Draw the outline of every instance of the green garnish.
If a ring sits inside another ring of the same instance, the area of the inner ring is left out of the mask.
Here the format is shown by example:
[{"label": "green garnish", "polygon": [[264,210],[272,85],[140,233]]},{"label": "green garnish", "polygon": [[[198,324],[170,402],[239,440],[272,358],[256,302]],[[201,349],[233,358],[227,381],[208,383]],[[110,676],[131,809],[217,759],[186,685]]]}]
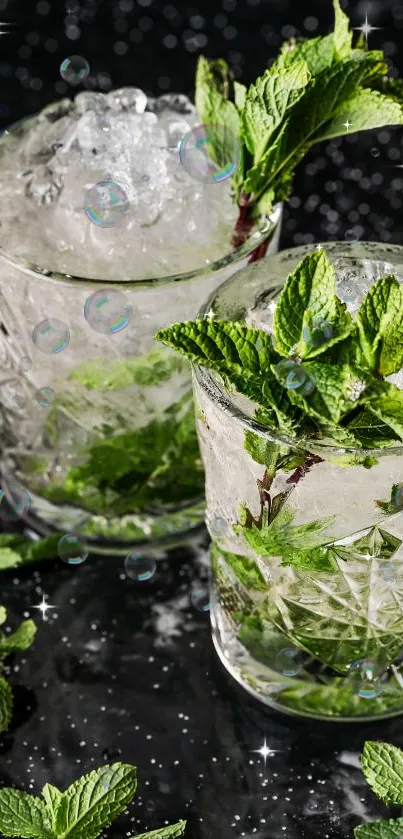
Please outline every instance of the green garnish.
[{"label": "green garnish", "polygon": [[156,338],[185,355],[193,362],[218,372],[228,390],[235,389],[258,405],[256,416],[263,423],[294,439],[321,439],[351,448],[370,448],[386,447],[403,440],[403,391],[383,378],[400,370],[403,364],[403,290],[395,277],[388,276],[375,282],[364,298],[355,319],[350,316],[344,303],[335,295],[335,270],[323,249],[306,256],[288,278],[278,299],[274,317],[272,334],[237,323],[207,319],[175,324],[158,332]]},{"label": "green garnish", "polygon": [[[36,626],[32,620],[26,620],[11,634],[6,635],[3,631],[0,630],[0,732],[7,730],[11,721],[13,706],[13,698],[12,689],[8,682],[2,674],[5,659],[10,655],[16,652],[23,651],[29,648],[33,642],[36,632]],[[0,627],[4,624],[7,618],[7,613],[4,607],[0,605]]]},{"label": "green garnish", "polygon": [[[341,9],[339,0],[333,0],[335,19],[334,32],[327,36],[286,42],[272,66],[248,88],[234,80],[227,64],[223,59],[211,60],[201,56],[197,67],[195,100],[197,112],[202,123],[209,127],[209,153],[219,166],[230,154],[234,136],[239,138],[241,150],[239,167],[231,180],[234,198],[245,214],[246,207],[251,220],[271,211],[274,204],[289,197],[295,167],[315,143],[349,133],[403,123],[403,94],[401,81],[387,78],[387,66],[382,51],[368,51],[364,40],[360,37],[354,46],[348,18]],[[228,129],[226,142],[223,126]]]},{"label": "green garnish", "polygon": [[[371,741],[367,741],[364,745],[361,762],[363,772],[368,783],[376,795],[385,803],[403,806],[403,751],[389,743]],[[403,833],[403,817],[395,819],[381,820],[374,822],[362,824],[355,828],[354,833],[356,839],[400,839]]]},{"label": "green garnish", "polygon": [[[42,790],[42,799],[13,788],[1,788],[0,793],[0,830],[6,837],[20,837],[24,839],[96,839],[118,816],[122,814],[134,796],[137,784],[136,767],[128,764],[117,763],[110,765],[105,765],[81,777],[63,793],[47,782]],[[135,839],[178,839],[183,836],[187,821],[182,820],[176,824],[160,828],[151,832],[138,835]]]}]

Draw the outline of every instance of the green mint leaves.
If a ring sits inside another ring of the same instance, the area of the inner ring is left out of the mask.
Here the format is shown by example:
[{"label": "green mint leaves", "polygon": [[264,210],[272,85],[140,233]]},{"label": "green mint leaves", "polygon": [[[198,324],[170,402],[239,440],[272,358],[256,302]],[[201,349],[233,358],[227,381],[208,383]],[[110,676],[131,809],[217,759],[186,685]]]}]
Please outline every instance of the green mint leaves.
[{"label": "green mint leaves", "polygon": [[[12,788],[1,788],[0,793],[0,830],[6,837],[21,837],[21,839],[94,839],[122,813],[135,794],[137,783],[136,768],[130,764],[117,763],[112,765],[105,765],[80,778],[64,792],[49,784],[45,785],[42,791],[43,799]],[[137,839],[175,839],[182,836],[186,825],[185,820],[143,835]]]},{"label": "green mint leaves", "polygon": [[402,89],[386,77],[387,69],[383,53],[364,49],[360,40],[353,49],[349,21],[338,0],[334,0],[335,25],[333,33],[324,37],[289,42],[284,44],[276,61],[248,89],[233,80],[226,62],[221,59],[212,61],[200,56],[196,77],[196,107],[200,119],[209,129],[209,143],[213,157],[218,163],[231,153],[230,142],[225,149],[225,126],[240,139],[241,162],[233,178],[233,195],[241,206],[247,204],[252,218],[262,212],[269,212],[274,203],[288,197],[295,167],[316,142],[353,131],[367,130],[389,124],[403,124]]},{"label": "green mint leaves", "polygon": [[[361,758],[362,769],[368,783],[376,795],[387,804],[403,805],[403,751],[388,743],[372,741],[366,741]],[[391,820],[383,820],[362,824],[355,828],[354,833],[355,839],[399,839],[403,834],[403,817]]]},{"label": "green mint leaves", "polygon": [[274,315],[272,334],[242,324],[208,319],[174,325],[159,332],[156,337],[189,358],[192,362],[211,369],[220,375],[227,389],[235,389],[258,405],[256,416],[261,422],[292,436],[321,438],[354,448],[383,448],[403,439],[403,391],[382,377],[398,371],[403,364],[403,288],[393,276],[377,280],[365,297],[354,320],[335,293],[335,270],[324,250],[317,250],[305,256],[289,277],[278,299]]},{"label": "green mint leaves", "polygon": [[[12,634],[7,634],[0,629],[0,732],[7,730],[11,721],[13,705],[13,699],[12,690],[9,684],[2,674],[3,664],[4,660],[10,655],[16,652],[24,651],[30,647],[34,640],[36,632],[36,626],[32,620],[25,620]],[[4,607],[0,606],[0,625],[4,624],[7,618],[7,613]]]}]

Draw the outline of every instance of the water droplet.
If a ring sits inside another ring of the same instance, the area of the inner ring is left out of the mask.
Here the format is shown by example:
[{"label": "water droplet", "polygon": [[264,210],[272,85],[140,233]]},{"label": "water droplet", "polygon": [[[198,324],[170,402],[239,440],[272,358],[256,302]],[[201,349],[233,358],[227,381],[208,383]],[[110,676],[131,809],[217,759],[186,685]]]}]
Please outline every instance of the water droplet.
[{"label": "water droplet", "polygon": [[55,396],[55,392],[52,388],[48,387],[42,387],[36,392],[35,396],[36,400],[40,406],[46,408],[50,408],[54,402]]},{"label": "water droplet", "polygon": [[357,695],[362,698],[369,699],[375,698],[381,694],[384,688],[384,683],[387,677],[383,669],[376,661],[369,659],[362,659],[354,662],[349,666],[348,678],[351,682]]},{"label": "water droplet", "polygon": [[27,372],[31,369],[33,365],[32,360],[29,356],[23,356],[20,360],[18,367],[18,372],[22,374],[23,373]]},{"label": "water droplet", "polygon": [[58,353],[62,351],[69,345],[70,339],[70,331],[67,325],[63,322],[56,318],[46,318],[35,326],[32,333],[32,340],[36,347],[44,353],[49,354]]},{"label": "water droplet", "polygon": [[90,70],[89,64],[85,58],[79,55],[72,55],[63,60],[60,66],[60,74],[63,80],[72,86],[77,86],[88,77]]},{"label": "water droplet", "polygon": [[203,183],[215,183],[223,181],[233,175],[239,165],[240,157],[240,143],[238,138],[228,126],[218,126],[198,125],[185,134],[179,145],[179,155],[180,161],[185,170],[193,179]]},{"label": "water droplet", "polygon": [[7,521],[15,521],[26,516],[31,506],[31,499],[28,492],[23,488],[13,484],[0,489],[0,518]]},{"label": "water droplet", "polygon": [[298,674],[304,666],[304,655],[299,649],[292,647],[288,648],[285,648],[279,651],[275,657],[274,668],[285,676],[292,677]]},{"label": "water droplet", "polygon": [[123,187],[111,178],[106,178],[93,186],[86,192],[85,205],[85,212],[90,221],[98,226],[107,228],[112,227],[118,223],[124,213],[126,213],[130,205],[129,200]]},{"label": "water droplet", "polygon": [[133,316],[133,309],[124,293],[113,289],[103,289],[94,293],[86,300],[84,308],[84,317],[94,331],[103,334],[115,334],[128,326]]},{"label": "water droplet", "polygon": [[333,335],[333,328],[328,322],[323,319],[316,319],[310,327],[305,327],[303,331],[303,337],[307,345],[313,348],[318,348],[332,339]]},{"label": "water droplet", "polygon": [[150,580],[153,576],[156,570],[157,564],[155,558],[151,555],[130,552],[126,557],[124,563],[125,572],[129,578],[138,582],[142,582]]},{"label": "water droplet", "polygon": [[210,592],[209,587],[200,587],[192,590],[191,595],[191,603],[195,609],[201,612],[205,612],[209,611],[211,607]]},{"label": "water droplet", "polygon": [[80,565],[87,559],[88,555],[84,538],[78,534],[72,533],[68,533],[61,537],[58,543],[58,552],[60,559],[70,565]]}]

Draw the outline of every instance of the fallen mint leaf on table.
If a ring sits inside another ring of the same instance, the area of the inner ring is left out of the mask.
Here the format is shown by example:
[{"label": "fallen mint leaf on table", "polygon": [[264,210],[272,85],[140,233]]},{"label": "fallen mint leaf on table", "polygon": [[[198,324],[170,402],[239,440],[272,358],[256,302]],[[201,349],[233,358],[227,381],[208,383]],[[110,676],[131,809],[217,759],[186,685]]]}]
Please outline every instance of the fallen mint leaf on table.
[{"label": "fallen mint leaf on table", "polygon": [[[36,631],[36,626],[32,620],[25,620],[13,634],[7,634],[0,630],[0,732],[7,730],[11,721],[13,705],[13,696],[11,687],[5,678],[1,675],[4,659],[12,653],[28,649],[31,645],[35,637]],[[4,624],[7,618],[7,613],[4,607],[0,606],[0,625]]]},{"label": "fallen mint leaf on table", "polygon": [[400,839],[403,835],[403,818],[397,818],[399,819],[385,820],[380,820],[375,822],[362,824],[354,829],[354,833],[355,839]]},{"label": "fallen mint leaf on table", "polygon": [[10,724],[12,716],[13,706],[13,696],[11,687],[5,678],[0,675],[0,732],[6,731]]},{"label": "fallen mint leaf on table", "polygon": [[[19,837],[23,839],[96,839],[126,808],[134,796],[137,784],[136,767],[128,764],[117,763],[102,766],[77,780],[64,793],[48,783],[43,787],[42,793],[43,799],[12,788],[0,788],[0,831],[7,837]],[[143,833],[136,839],[176,839],[183,835],[187,822],[182,820],[176,824],[162,827],[149,833]],[[0,681],[0,713],[1,711],[1,679]]]},{"label": "fallen mint leaf on table", "polygon": [[388,743],[372,741],[367,741],[364,746],[361,762],[363,772],[368,783],[379,798],[386,803],[403,805],[403,754],[402,750]]}]

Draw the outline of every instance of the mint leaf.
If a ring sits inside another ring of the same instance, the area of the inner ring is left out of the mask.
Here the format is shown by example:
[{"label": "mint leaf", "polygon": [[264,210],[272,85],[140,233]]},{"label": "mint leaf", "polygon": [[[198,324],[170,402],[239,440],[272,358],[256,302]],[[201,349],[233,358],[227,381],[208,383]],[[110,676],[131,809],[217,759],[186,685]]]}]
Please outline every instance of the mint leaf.
[{"label": "mint leaf", "polygon": [[82,384],[88,390],[97,390],[102,393],[110,391],[120,390],[137,385],[141,387],[151,387],[169,379],[174,372],[183,370],[186,365],[179,357],[165,351],[153,350],[145,356],[135,356],[131,358],[105,359],[99,359],[77,366],[70,375],[68,380]]},{"label": "mint leaf", "polygon": [[334,517],[329,517],[312,521],[303,525],[292,525],[293,515],[289,509],[282,507],[274,519],[270,523],[266,511],[264,512],[262,526],[258,527],[253,523],[250,529],[243,526],[235,526],[235,531],[242,534],[249,545],[259,556],[279,556],[286,561],[288,555],[292,553],[293,549],[302,550],[314,547],[327,540],[320,536],[332,521]]},{"label": "mint leaf", "polygon": [[276,62],[277,67],[287,67],[298,61],[304,60],[306,63],[311,74],[315,76],[332,65],[335,56],[334,39],[333,34],[324,37],[320,37],[303,40],[295,42],[287,42],[282,46],[280,55]]},{"label": "mint leaf", "polygon": [[246,94],[245,103],[242,115],[242,132],[245,143],[249,151],[253,155],[254,165],[258,163],[266,150],[274,132],[282,122],[287,112],[301,97],[311,77],[306,61],[293,62],[290,67],[280,67],[276,65],[269,69],[251,85]]},{"label": "mint leaf", "polygon": [[5,622],[7,618],[7,612],[4,606],[0,606],[0,626],[5,623]]},{"label": "mint leaf", "polygon": [[226,563],[231,569],[238,580],[250,590],[265,592],[267,589],[267,584],[255,560],[246,556],[229,552],[217,547],[213,544],[212,550],[215,558],[219,559],[220,556],[224,558]]},{"label": "mint leaf", "polygon": [[[275,350],[283,356],[294,355],[304,358],[312,358],[324,352],[336,343],[349,335],[353,328],[352,320],[338,299],[335,294],[335,271],[324,250],[313,252],[302,259],[288,279],[279,297],[274,315],[273,328],[273,338]],[[315,326],[315,323],[324,323],[330,332],[318,346],[308,340]]]},{"label": "mint leaf", "polygon": [[343,59],[351,53],[352,47],[352,37],[353,33],[350,30],[349,19],[345,13],[341,9],[339,0],[333,0],[333,3],[335,15],[335,25],[333,38],[334,40],[334,46],[337,59]]},{"label": "mint leaf", "polygon": [[0,570],[6,570],[10,568],[18,566],[21,562],[21,555],[14,550],[10,548],[6,547],[0,547]]},{"label": "mint leaf", "polygon": [[385,377],[401,369],[403,363],[403,288],[394,276],[388,276],[377,281],[368,291],[359,309],[357,320],[361,347],[369,367]]},{"label": "mint leaf", "polygon": [[131,837],[131,839],[176,839],[183,836],[186,826],[186,820],[182,820],[177,823],[169,826],[165,826],[156,830]]},{"label": "mint leaf", "polygon": [[362,769],[368,783],[379,798],[386,803],[403,805],[403,754],[402,750],[388,743],[372,741],[366,741],[361,758]]},{"label": "mint leaf", "polygon": [[6,837],[20,837],[20,839],[45,839],[45,837],[53,837],[49,817],[44,803],[41,799],[21,791],[10,788],[1,788],[0,793],[0,830]]},{"label": "mint leaf", "polygon": [[403,391],[399,389],[393,384],[383,381],[377,381],[371,388],[367,396],[362,396],[362,401],[371,412],[383,423],[391,428],[393,433],[401,440],[403,439]]},{"label": "mint leaf", "polygon": [[48,783],[42,788],[42,795],[45,800],[47,812],[48,812],[50,817],[52,828],[54,831],[56,817],[63,795],[56,787]]},{"label": "mint leaf", "polygon": [[19,628],[13,633],[9,635],[0,634],[0,659],[6,655],[19,651],[27,650],[33,642],[37,631],[35,623],[31,619],[23,621]]},{"label": "mint leaf", "polygon": [[247,90],[246,86],[234,80],[234,94],[235,104],[239,111],[243,111],[242,110],[245,104]]},{"label": "mint leaf", "polygon": [[271,336],[262,330],[254,330],[240,323],[205,319],[175,324],[158,332],[154,337],[185,355],[193,362],[210,368],[218,372],[231,373],[244,376],[251,376],[270,371],[270,364],[275,360],[276,356],[272,345]]},{"label": "mint leaf", "polygon": [[56,535],[33,541],[19,534],[0,534],[0,570],[6,570],[10,568],[46,559],[54,559],[57,554],[57,547],[60,536]]},{"label": "mint leaf", "polygon": [[391,98],[371,89],[363,89],[357,91],[352,97],[343,103],[338,112],[333,115],[330,121],[325,124],[317,136],[316,141],[321,141],[361,131],[373,129],[389,124],[396,125],[403,123],[403,111],[401,106]]},{"label": "mint leaf", "polygon": [[[13,700],[12,689],[4,677],[0,676],[0,732],[6,731],[8,728],[11,721],[13,706]],[[1,807],[1,789],[0,791],[0,809]],[[0,814],[0,831],[1,829],[1,811]]]},{"label": "mint leaf", "polygon": [[274,476],[278,459],[281,453],[287,452],[287,449],[272,441],[250,431],[245,431],[245,435],[244,448],[251,456],[254,461],[266,467],[268,474]]},{"label": "mint leaf", "polygon": [[226,165],[233,155],[233,137],[238,138],[240,133],[240,119],[236,105],[228,99],[232,92],[232,76],[226,63],[223,59],[211,61],[200,55],[198,62],[196,76],[195,104],[197,112],[201,121],[207,130],[208,140],[206,147],[209,155],[219,166]]},{"label": "mint leaf", "polygon": [[110,824],[115,818],[121,814],[134,795],[136,788],[136,770],[134,766],[121,763],[117,763],[110,766],[104,766],[82,777],[73,784],[64,792],[56,813],[55,830],[59,839],[95,839],[102,831],[105,826]]},{"label": "mint leaf", "polygon": [[[369,410],[365,409],[357,414],[352,420],[348,421],[346,428],[347,433],[353,436],[353,445],[354,441],[364,448],[372,448],[385,447],[393,444],[400,437],[392,429],[391,427],[384,422],[377,416]],[[347,445],[351,445],[351,442],[347,443]]]},{"label": "mint leaf", "polygon": [[401,839],[403,832],[403,818],[400,818],[392,820],[380,820],[375,822],[367,823],[357,826],[354,830],[355,839]]},{"label": "mint leaf", "polygon": [[[361,392],[365,390],[369,381],[369,376],[361,371],[356,371],[348,365],[344,364],[339,366],[323,363],[318,360],[303,363],[302,367],[309,377],[315,384],[313,391],[308,395],[304,395],[296,390],[289,389],[289,399],[298,406],[308,415],[325,424],[331,423],[337,425],[340,421],[344,417],[357,406]],[[283,375],[276,366],[272,366],[273,373],[282,381]]]}]

